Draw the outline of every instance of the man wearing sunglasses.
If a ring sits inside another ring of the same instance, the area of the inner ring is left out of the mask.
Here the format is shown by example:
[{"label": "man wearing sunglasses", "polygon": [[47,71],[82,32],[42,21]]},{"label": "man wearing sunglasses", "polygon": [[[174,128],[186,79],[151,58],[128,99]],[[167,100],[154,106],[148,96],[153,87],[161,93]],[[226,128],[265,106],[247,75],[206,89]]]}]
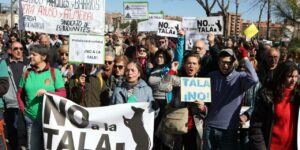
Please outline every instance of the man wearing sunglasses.
[{"label": "man wearing sunglasses", "polygon": [[[19,107],[16,94],[17,92],[17,88],[19,85],[23,70],[29,65],[30,61],[30,60],[25,57],[23,51],[25,50],[20,42],[13,42],[10,49],[9,50],[9,56],[6,61],[7,62],[9,78],[9,90],[3,97],[6,104],[5,113],[4,112],[5,119],[8,135],[8,140],[9,140],[8,144],[11,149],[20,149],[21,146],[25,147],[26,143],[26,132],[25,128],[24,121],[20,121],[23,119],[22,115],[19,111]],[[15,125],[18,124],[17,126]]]}]

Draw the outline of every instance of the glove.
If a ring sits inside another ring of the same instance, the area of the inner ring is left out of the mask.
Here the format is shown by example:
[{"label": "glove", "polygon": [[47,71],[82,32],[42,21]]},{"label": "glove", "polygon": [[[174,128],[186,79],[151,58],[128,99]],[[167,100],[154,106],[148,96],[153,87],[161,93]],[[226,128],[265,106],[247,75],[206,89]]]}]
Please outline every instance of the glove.
[{"label": "glove", "polygon": [[240,53],[242,58],[248,57],[248,53],[247,49],[243,48],[245,47],[240,47],[239,50]]}]

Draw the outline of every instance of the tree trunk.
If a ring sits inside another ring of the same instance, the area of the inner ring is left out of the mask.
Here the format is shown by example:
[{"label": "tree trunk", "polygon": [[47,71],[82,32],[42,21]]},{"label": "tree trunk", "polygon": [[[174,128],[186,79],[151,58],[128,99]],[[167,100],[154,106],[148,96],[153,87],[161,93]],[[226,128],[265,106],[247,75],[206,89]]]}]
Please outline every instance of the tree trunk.
[{"label": "tree trunk", "polygon": [[270,27],[271,13],[271,0],[267,0],[268,5],[267,20],[267,32],[266,39],[269,40],[270,36],[269,38],[270,34]]}]

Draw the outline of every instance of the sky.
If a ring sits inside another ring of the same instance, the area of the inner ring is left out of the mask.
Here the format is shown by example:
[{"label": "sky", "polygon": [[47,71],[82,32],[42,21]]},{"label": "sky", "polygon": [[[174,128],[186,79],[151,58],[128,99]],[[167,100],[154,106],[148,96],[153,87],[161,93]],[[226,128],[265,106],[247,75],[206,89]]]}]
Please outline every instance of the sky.
[{"label": "sky", "polygon": [[[125,0],[127,1],[148,1],[149,3],[149,11],[152,12],[158,12],[162,10],[166,15],[173,16],[194,17],[204,17],[206,16],[204,11],[202,7],[198,4],[196,0]],[[253,4],[255,0],[240,0],[239,11],[242,15],[242,18],[245,20],[257,21],[258,20],[259,10],[259,6],[254,6],[253,8]],[[106,12],[119,12],[123,13],[123,2],[124,0],[106,0]],[[229,12],[231,12],[235,13],[236,8],[235,1],[236,0],[229,0],[230,2]],[[216,4],[212,12],[216,12],[220,10],[217,4]],[[9,0],[0,0],[0,3],[8,3],[11,1]],[[266,12],[262,15],[262,20],[266,20]]]}]

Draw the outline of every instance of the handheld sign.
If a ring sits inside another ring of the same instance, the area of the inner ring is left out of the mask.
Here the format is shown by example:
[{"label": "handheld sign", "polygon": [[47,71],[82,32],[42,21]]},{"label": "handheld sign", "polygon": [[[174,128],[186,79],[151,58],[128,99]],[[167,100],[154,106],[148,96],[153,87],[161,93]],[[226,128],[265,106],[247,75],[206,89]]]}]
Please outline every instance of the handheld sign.
[{"label": "handheld sign", "polygon": [[138,32],[157,32],[158,28],[157,29],[159,20],[157,19],[148,19],[150,20],[143,21],[138,23]]},{"label": "handheld sign", "polygon": [[211,85],[210,78],[192,78],[182,77],[181,80],[181,101],[184,102],[193,102],[198,101],[211,102]]},{"label": "handheld sign", "polygon": [[43,103],[42,121],[43,125],[44,149],[51,150],[63,149],[78,150],[132,150],[136,149],[143,150],[149,150],[153,147],[154,119],[154,112],[151,108],[151,103],[144,102],[121,104],[103,107],[98,107],[86,108],[76,104],[70,100],[54,95],[46,93],[44,96]]},{"label": "handheld sign", "polygon": [[207,35],[203,34],[201,34],[197,31],[186,31],[185,36],[185,50],[192,50],[194,46],[198,40],[201,40],[205,42],[205,47],[204,45],[205,50],[209,50],[209,46],[208,42]]},{"label": "handheld sign", "polygon": [[244,33],[248,39],[250,39],[254,36],[259,32],[255,25],[252,23],[249,27],[245,29]]},{"label": "handheld sign", "polygon": [[159,20],[158,25],[157,35],[159,36],[174,37],[178,37],[177,29],[181,29],[181,22],[177,21],[169,20]]},{"label": "handheld sign", "polygon": [[69,62],[74,63],[79,63],[98,64],[104,64],[105,53],[104,49],[105,39],[104,41],[104,36],[96,35],[75,35],[71,34],[69,38]]},{"label": "handheld sign", "polygon": [[164,14],[159,12],[149,12],[148,16],[149,14],[149,19],[164,19]]},{"label": "handheld sign", "polygon": [[124,15],[125,19],[129,20],[136,19],[148,19],[148,2],[124,2]]},{"label": "handheld sign", "polygon": [[28,0],[19,0],[19,21],[20,29],[23,30],[35,32],[41,32],[53,34],[68,35],[72,33],[75,34],[97,34],[104,35],[105,25],[105,0],[89,1],[90,4],[82,1],[76,0],[64,0],[60,1],[56,0],[40,0],[36,1]]},{"label": "handheld sign", "polygon": [[211,32],[215,33],[217,35],[222,35],[223,33],[224,28],[223,23],[223,18],[220,16],[216,16],[212,17],[198,17],[200,18],[192,17],[183,17],[182,25],[184,29],[185,28],[189,30],[197,31],[201,34],[208,34]]}]

